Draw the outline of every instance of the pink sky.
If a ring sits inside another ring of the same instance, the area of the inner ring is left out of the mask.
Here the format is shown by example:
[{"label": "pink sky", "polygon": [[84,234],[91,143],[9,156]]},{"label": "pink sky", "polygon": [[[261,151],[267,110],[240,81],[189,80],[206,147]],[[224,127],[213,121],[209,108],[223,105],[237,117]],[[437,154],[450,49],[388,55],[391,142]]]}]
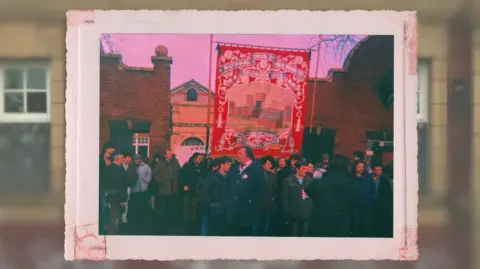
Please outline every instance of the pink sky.
[{"label": "pink sky", "polygon": [[[195,80],[208,87],[210,35],[206,34],[112,34],[103,36],[109,36],[114,52],[122,55],[123,62],[129,66],[152,67],[151,58],[157,45],[163,45],[168,48],[169,54],[173,59],[171,71],[171,87],[173,88],[191,79]],[[319,39],[319,35],[213,35],[213,41],[264,46],[307,49],[317,44]],[[321,46],[318,73],[318,77],[325,77],[330,68],[341,68],[346,57],[355,44],[366,36],[349,35],[348,38],[339,38],[334,40],[343,40],[342,44],[336,41],[325,43]],[[313,50],[310,68],[310,77],[315,77],[317,52]],[[212,79],[215,75],[216,46],[214,43],[212,53]],[[108,43],[103,41],[106,52],[110,52]],[[331,39],[335,36],[323,36],[324,39]],[[211,80],[213,90],[215,78]]]}]

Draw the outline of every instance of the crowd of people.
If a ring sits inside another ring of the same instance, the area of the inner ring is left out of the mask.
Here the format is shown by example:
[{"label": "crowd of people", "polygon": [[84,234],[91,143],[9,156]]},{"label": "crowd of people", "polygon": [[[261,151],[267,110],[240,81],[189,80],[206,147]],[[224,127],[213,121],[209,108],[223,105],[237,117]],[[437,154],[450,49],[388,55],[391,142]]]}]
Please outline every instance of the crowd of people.
[{"label": "crowd of people", "polygon": [[196,152],[182,167],[171,150],[166,150],[163,155],[155,153],[150,163],[145,156],[116,152],[114,146],[107,143],[100,158],[100,234],[149,235],[253,236],[368,237],[393,237],[393,164],[384,167],[381,163],[371,163],[365,160],[363,151],[354,152],[351,159],[343,155],[334,155],[331,160],[329,155],[323,153],[321,162],[316,163],[306,160],[299,154],[293,154],[289,158],[266,156],[256,159],[252,149],[246,146],[239,148],[234,159],[226,156],[214,158]]}]

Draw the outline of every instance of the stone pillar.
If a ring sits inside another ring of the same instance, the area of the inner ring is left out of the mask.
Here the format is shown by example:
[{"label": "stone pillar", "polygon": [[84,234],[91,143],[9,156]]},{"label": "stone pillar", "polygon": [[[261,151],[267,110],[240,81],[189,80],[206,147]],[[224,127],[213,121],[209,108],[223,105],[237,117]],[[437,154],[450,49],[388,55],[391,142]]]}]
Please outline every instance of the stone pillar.
[{"label": "stone pillar", "polygon": [[473,134],[472,117],[473,113],[472,106],[473,89],[472,84],[472,28],[467,15],[461,12],[449,22],[447,40],[448,44],[447,69],[447,144],[448,190],[450,217],[449,245],[451,253],[455,253],[455,263],[458,268],[471,268],[472,257],[470,250],[472,241],[470,228],[471,219],[469,206],[472,171],[471,167]]},{"label": "stone pillar", "polygon": [[472,268],[480,268],[480,256],[478,256],[480,249],[480,229],[477,228],[480,226],[480,28],[475,30],[473,41],[473,57],[474,61],[473,66],[474,73],[473,84],[473,108],[474,112],[473,125],[473,147],[474,151],[472,173],[472,194],[473,198],[470,203],[474,206],[473,213],[473,223],[471,229],[474,234],[472,237],[474,241],[473,248],[471,251],[472,257],[474,259]]}]

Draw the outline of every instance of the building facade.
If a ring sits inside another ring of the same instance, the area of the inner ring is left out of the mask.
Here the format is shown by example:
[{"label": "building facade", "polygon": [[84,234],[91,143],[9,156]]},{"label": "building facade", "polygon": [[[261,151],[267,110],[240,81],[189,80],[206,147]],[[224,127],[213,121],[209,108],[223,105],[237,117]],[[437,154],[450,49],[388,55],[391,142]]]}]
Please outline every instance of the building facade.
[{"label": "building facade", "polygon": [[[171,140],[171,148],[181,163],[185,162],[193,152],[200,151],[205,151],[207,146],[207,114],[210,103],[210,123],[213,122],[214,93],[208,90],[209,89],[194,80],[190,80],[176,87],[171,90],[171,97],[173,129]],[[208,136],[211,144],[211,135]]]},{"label": "building facade", "polygon": [[[480,17],[473,14],[480,14],[480,0],[443,1],[425,0],[420,1],[408,0],[401,1],[336,2],[334,6],[324,2],[306,4],[302,2],[279,1],[278,8],[325,9],[362,9],[381,10],[386,9],[419,10],[418,44],[419,100],[418,118],[419,140],[423,141],[419,148],[419,157],[423,163],[424,170],[419,179],[425,181],[424,191],[420,193],[419,216],[420,247],[422,252],[419,263],[401,263],[379,262],[376,268],[417,268],[417,264],[447,259],[455,264],[454,268],[480,268],[480,258],[477,254],[480,249],[480,212],[480,85]],[[13,257],[15,263],[24,264],[30,258],[17,254],[44,238],[55,238],[59,239],[57,250],[61,256],[63,244],[59,231],[63,229],[63,215],[65,168],[65,11],[69,9],[235,9],[272,9],[268,2],[239,1],[235,2],[209,1],[205,2],[177,1],[165,3],[144,0],[115,2],[103,0],[67,1],[35,1],[18,0],[0,2],[0,81],[20,76],[27,84],[21,84],[22,96],[28,96],[29,90],[46,91],[46,99],[38,93],[36,105],[24,105],[21,112],[11,112],[3,105],[0,115],[0,138],[1,152],[8,152],[7,157],[2,156],[0,163],[16,164],[23,161],[22,174],[14,174],[16,170],[0,170],[0,189],[5,190],[0,197],[2,228],[0,235],[2,242],[8,242],[7,257]],[[0,82],[2,105],[12,89]],[[47,85],[44,89],[28,88],[29,73],[37,85]],[[306,262],[306,268],[317,268],[328,261]],[[19,148],[5,150],[5,143],[18,143]],[[32,231],[34,229],[42,234],[23,232],[13,237],[9,235],[18,231]],[[34,173],[35,166],[42,166],[47,170]],[[11,183],[13,174],[19,183]],[[32,138],[43,142],[31,143]],[[14,100],[22,100],[19,93]],[[19,139],[25,134],[35,133]],[[325,124],[325,128],[334,128]],[[14,224],[9,227],[6,222]]]},{"label": "building facade", "polygon": [[[385,151],[393,153],[393,49],[393,36],[369,36],[358,43],[347,56],[341,69],[330,69],[327,77],[316,81],[310,80],[308,96],[306,124],[303,150],[314,158],[320,153],[352,155],[353,152],[358,150],[364,152],[372,149],[376,142],[381,142]],[[313,104],[313,115],[310,113]],[[310,123],[312,123],[312,131],[310,131]]]},{"label": "building facade", "polygon": [[150,157],[155,153],[160,153],[169,147],[172,129],[171,120],[170,93],[170,66],[172,62],[172,58],[168,56],[168,51],[165,46],[157,46],[151,59],[154,68],[134,67],[128,66],[122,63],[122,55],[101,53],[100,66],[100,150],[106,141],[113,143],[118,151],[139,154],[145,157]]}]

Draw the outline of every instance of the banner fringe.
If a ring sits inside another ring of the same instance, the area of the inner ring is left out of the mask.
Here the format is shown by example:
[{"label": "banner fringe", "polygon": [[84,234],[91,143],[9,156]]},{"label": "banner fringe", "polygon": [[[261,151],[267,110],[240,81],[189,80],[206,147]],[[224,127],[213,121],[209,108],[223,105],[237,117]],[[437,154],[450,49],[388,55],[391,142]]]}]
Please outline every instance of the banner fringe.
[{"label": "banner fringe", "polygon": [[217,41],[212,41],[217,44],[217,48],[221,45],[232,46],[236,46],[246,48],[251,48],[266,49],[278,51],[291,51],[304,52],[317,51],[317,50],[309,48],[292,48],[282,47],[266,46],[254,45],[235,43]]}]

